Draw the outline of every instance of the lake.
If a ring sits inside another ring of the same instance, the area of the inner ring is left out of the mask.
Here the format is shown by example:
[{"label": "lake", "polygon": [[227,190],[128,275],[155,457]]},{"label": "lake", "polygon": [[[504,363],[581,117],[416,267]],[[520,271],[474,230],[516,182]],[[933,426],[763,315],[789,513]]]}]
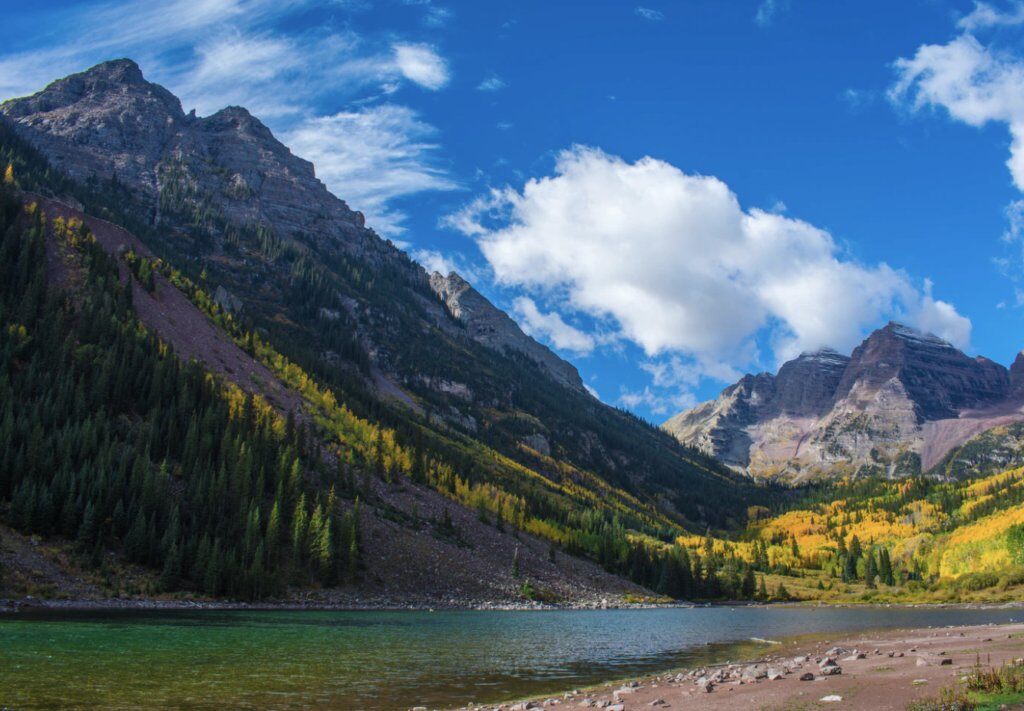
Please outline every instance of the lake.
[{"label": "lake", "polygon": [[275,708],[402,709],[417,705],[444,707],[550,694],[604,681],[712,661],[751,658],[766,648],[750,638],[779,639],[808,634],[830,634],[868,629],[1007,622],[1024,617],[1024,610],[933,608],[809,608],[785,606],[628,610],[376,612],[295,611],[45,611],[0,615],[0,708]]}]

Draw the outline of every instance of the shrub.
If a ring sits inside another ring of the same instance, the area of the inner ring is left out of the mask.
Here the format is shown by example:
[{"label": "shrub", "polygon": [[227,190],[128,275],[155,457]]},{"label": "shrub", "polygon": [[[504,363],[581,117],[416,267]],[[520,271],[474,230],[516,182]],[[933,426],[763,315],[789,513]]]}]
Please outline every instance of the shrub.
[{"label": "shrub", "polygon": [[967,591],[978,591],[994,587],[999,584],[999,575],[991,572],[976,573],[966,574],[957,579],[956,585],[959,589]]},{"label": "shrub", "polygon": [[907,707],[907,711],[973,711],[977,705],[969,698],[963,690],[957,687],[942,689],[938,697],[926,698],[913,702]]}]

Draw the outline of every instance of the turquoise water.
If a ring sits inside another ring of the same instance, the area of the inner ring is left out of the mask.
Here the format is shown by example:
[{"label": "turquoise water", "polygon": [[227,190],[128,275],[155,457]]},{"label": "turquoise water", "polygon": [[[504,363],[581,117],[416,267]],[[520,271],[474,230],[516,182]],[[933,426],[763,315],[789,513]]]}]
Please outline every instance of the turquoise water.
[{"label": "turquoise water", "polygon": [[690,664],[756,656],[763,648],[749,638],[779,639],[806,634],[825,634],[870,629],[1007,622],[1024,617],[1024,611],[959,609],[744,607],[643,610],[502,612],[498,611],[426,612],[203,611],[34,612],[0,616],[0,708],[117,708],[402,709],[417,705],[445,707],[548,694],[616,678],[664,670]]}]

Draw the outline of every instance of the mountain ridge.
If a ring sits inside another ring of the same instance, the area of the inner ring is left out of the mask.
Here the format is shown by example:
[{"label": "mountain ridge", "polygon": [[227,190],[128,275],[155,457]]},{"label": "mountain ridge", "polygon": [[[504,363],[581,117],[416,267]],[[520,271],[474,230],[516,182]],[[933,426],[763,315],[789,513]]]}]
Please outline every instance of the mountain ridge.
[{"label": "mountain ridge", "polygon": [[[236,346],[271,370],[299,404],[296,427],[287,430],[309,456],[307,511],[291,508],[300,491],[293,486],[284,521],[336,506],[331,487],[365,501],[366,530],[405,536],[407,552],[424,543],[432,557],[390,557],[386,540],[366,545],[380,565],[395,567],[375,578],[401,594],[406,571],[442,590],[444,573],[433,538],[471,550],[476,541],[459,539],[485,525],[496,529],[502,555],[511,556],[519,533],[532,537],[530,561],[548,544],[550,558],[581,559],[651,588],[675,554],[663,545],[679,531],[730,527],[744,519],[751,503],[769,503],[778,492],[756,485],[630,414],[603,404],[586,392],[574,367],[534,340],[457,274],[432,275],[364,224],[361,216],[317,181],[313,165],[296,157],[247,111],[232,107],[203,118],[183,113],[172,94],[144,80],[136,64],[120,59],[53,83],[37,95],[0,104],[0,154],[26,212],[43,208],[81,224],[100,219],[138,238],[137,248],[114,249],[108,256],[146,290],[179,289]],[[190,333],[166,323],[157,328],[217,379],[234,380],[249,361],[218,363],[217,348],[189,350]],[[269,494],[239,507],[260,509],[265,527],[274,498]],[[476,576],[498,559],[465,553]],[[159,564],[168,550],[154,546],[142,560]],[[506,597],[519,595],[507,574],[498,585]],[[375,573],[345,575],[366,589]],[[120,528],[105,540],[114,548],[123,544]],[[189,566],[200,544],[193,541],[185,551]],[[140,298],[138,309],[149,309],[151,299]],[[351,529],[351,516],[335,523]],[[173,477],[189,476],[181,464]]]},{"label": "mountain ridge", "polygon": [[1021,355],[1009,369],[986,358],[967,356],[942,339],[892,321],[871,333],[848,357],[827,349],[783,363],[776,374],[748,375],[724,389],[718,398],[671,417],[662,426],[679,439],[718,457],[734,468],[756,475],[798,480],[819,475],[869,473],[897,476],[928,471],[949,451],[979,433],[986,424],[995,427],[1024,417],[1024,402],[1019,385],[1024,363]]},{"label": "mountain ridge", "polygon": [[[183,164],[214,157],[229,174],[214,192],[214,201],[230,220],[246,222],[264,220],[277,232],[286,236],[297,231],[332,238],[333,245],[352,250],[364,258],[382,250],[397,258],[398,249],[365,226],[365,218],[331,193],[315,175],[314,164],[291,153],[262,122],[243,107],[228,106],[204,118],[183,112],[180,100],[164,88],[145,79],[139,66],[131,59],[117,59],[58,80],[31,97],[9,100],[0,105],[0,112],[13,122],[18,131],[72,177],[80,181],[103,176],[139,186],[154,208],[154,223],[160,224],[160,184],[175,183],[180,169],[194,176],[195,169]],[[527,335],[509,318],[501,339],[476,339],[525,352],[562,384],[571,383],[584,392],[576,369]],[[412,278],[433,286],[431,275],[407,258]],[[474,289],[471,296],[480,309],[502,313]],[[158,153],[151,150],[153,132],[160,134]],[[78,141],[86,132],[99,136],[99,140]],[[260,153],[259,169],[247,153]]]}]

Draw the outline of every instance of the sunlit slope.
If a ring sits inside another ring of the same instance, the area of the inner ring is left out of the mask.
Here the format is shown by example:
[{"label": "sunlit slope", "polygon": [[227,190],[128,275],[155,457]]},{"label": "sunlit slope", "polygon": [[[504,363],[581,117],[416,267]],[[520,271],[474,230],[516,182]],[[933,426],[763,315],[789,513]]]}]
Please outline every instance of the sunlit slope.
[{"label": "sunlit slope", "polygon": [[731,538],[686,536],[677,539],[679,546],[707,565],[707,560],[723,577],[749,566],[765,580],[771,598],[780,582],[792,597],[841,600],[866,599],[1009,599],[1020,595],[1016,587],[1024,583],[1024,468],[1016,468],[969,481],[945,482],[921,478],[896,481],[862,480],[843,481],[817,491],[795,508],[778,514],[752,506],[746,531]]}]

